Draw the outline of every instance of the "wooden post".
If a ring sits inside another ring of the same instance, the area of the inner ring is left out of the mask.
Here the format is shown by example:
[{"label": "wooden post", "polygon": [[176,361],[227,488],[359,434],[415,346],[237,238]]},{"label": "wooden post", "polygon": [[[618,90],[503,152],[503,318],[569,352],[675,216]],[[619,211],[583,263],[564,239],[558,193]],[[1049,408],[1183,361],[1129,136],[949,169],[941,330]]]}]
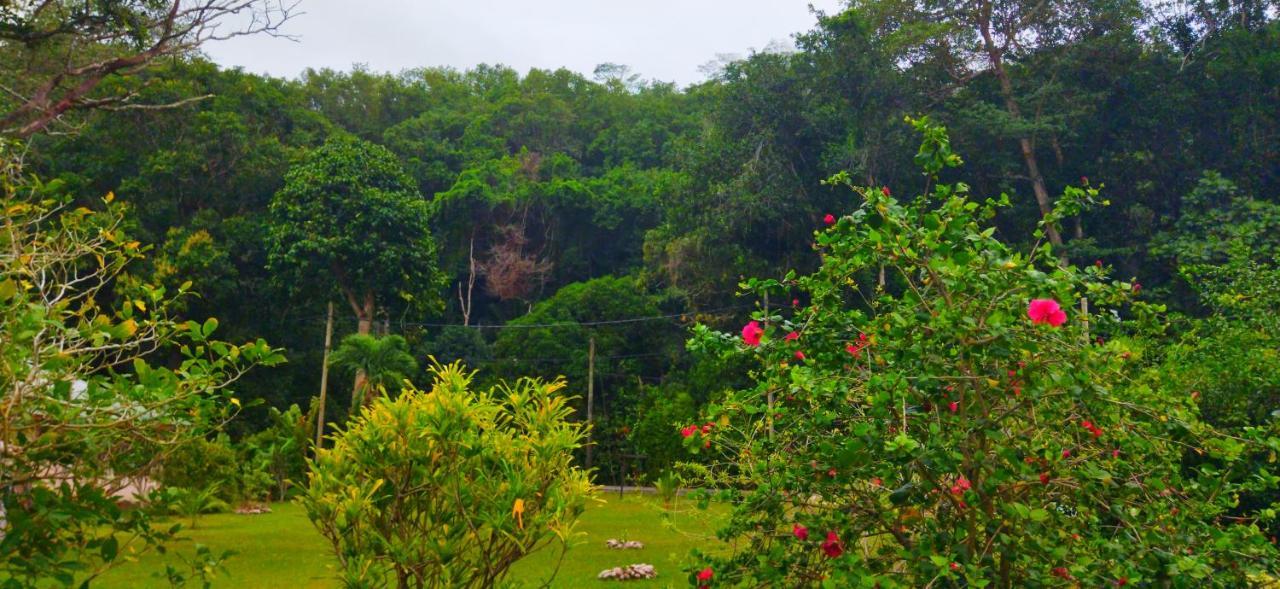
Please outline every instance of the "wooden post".
[{"label": "wooden post", "polygon": [[[774,391],[771,389],[767,391],[767,423],[769,440],[772,440],[775,432],[774,427]],[[766,325],[767,326],[769,315],[769,295],[767,291],[764,294],[763,302]]]},{"label": "wooden post", "polygon": [[1081,323],[1082,321],[1084,344],[1089,345],[1090,336],[1089,315],[1088,297],[1082,297],[1080,301]]},{"label": "wooden post", "polygon": [[327,401],[327,393],[329,358],[331,345],[334,314],[334,307],[332,301],[329,301],[328,308],[325,334],[320,391],[319,406],[317,416],[315,450],[317,453],[322,446],[324,427],[325,406]]},{"label": "wooden post", "polygon": [[592,466],[593,450],[593,431],[594,391],[594,374],[595,340],[593,335],[589,339],[588,362],[588,383],[587,406],[587,421],[588,425],[585,464],[586,469],[590,470]]}]

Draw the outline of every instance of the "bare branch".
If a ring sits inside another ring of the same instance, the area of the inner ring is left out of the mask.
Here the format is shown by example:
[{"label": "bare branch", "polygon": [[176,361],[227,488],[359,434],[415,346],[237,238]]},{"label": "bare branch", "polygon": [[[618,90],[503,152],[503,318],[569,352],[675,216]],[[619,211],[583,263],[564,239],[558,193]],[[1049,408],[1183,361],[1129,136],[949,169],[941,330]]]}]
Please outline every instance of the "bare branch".
[{"label": "bare branch", "polygon": [[162,58],[190,56],[204,44],[254,34],[291,38],[281,32],[281,27],[297,13],[298,0],[172,0],[161,7],[144,0],[125,2],[123,7],[109,12],[98,9],[96,4],[61,0],[47,0],[23,12],[21,8],[0,27],[0,47],[5,63],[17,64],[3,75],[7,83],[0,86],[0,133],[25,138],[44,132],[70,112],[129,105],[127,109],[165,109],[191,103],[190,99],[169,104],[132,105],[130,95],[104,96],[97,94],[104,80],[138,75]]}]

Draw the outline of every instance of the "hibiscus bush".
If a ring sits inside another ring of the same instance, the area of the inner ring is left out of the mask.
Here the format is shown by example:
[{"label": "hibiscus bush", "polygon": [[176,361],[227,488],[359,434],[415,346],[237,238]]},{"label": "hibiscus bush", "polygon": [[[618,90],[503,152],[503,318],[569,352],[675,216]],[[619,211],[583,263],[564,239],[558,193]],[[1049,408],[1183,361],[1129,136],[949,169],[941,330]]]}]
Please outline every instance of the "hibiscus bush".
[{"label": "hibiscus bush", "polygon": [[[862,203],[854,213],[828,220],[815,239],[823,263],[812,275],[745,281],[744,291],[812,301],[806,307],[757,313],[740,335],[700,330],[691,346],[753,357],[756,385],[712,404],[704,422],[681,431],[687,449],[724,456],[713,483],[733,487],[737,507],[721,535],[736,547],[729,555],[703,556],[689,577],[695,585],[875,587],[1242,586],[1276,567],[1277,551],[1259,532],[1259,520],[1231,517],[1239,493],[1275,487],[1277,477],[1246,459],[1251,449],[1276,449],[1276,439],[1256,427],[1221,435],[1199,420],[1194,400],[1142,377],[1145,334],[1160,328],[1159,310],[1133,300],[1133,285],[1108,279],[1106,268],[1065,266],[1043,242],[1022,253],[997,239],[988,222],[1007,199],[972,199],[965,184],[937,184],[937,173],[960,164],[941,129],[921,120],[926,139],[916,159],[926,170],[926,194],[902,203],[885,188],[854,187],[845,176],[831,180],[855,191]],[[1071,188],[1044,222],[1052,224],[1098,198],[1097,190]]]}]

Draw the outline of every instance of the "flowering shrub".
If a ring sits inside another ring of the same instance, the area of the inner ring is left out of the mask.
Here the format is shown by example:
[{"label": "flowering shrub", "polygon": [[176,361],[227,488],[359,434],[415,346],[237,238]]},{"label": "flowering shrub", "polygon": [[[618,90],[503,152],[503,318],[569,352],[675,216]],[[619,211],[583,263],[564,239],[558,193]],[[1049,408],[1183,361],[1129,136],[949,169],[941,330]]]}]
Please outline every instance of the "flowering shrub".
[{"label": "flowering shrub", "polygon": [[[818,233],[815,243],[823,262],[813,275],[744,282],[745,290],[777,296],[804,290],[811,305],[784,312],[758,313],[740,336],[701,331],[692,346],[734,348],[757,359],[756,385],[709,407],[713,429],[688,433],[684,445],[696,452],[707,442],[730,461],[716,482],[746,489],[722,536],[738,548],[728,556],[703,558],[715,577],[690,579],[708,585],[874,587],[1197,586],[1244,586],[1250,574],[1275,569],[1277,551],[1259,533],[1256,521],[1226,518],[1242,490],[1273,486],[1276,479],[1265,471],[1251,473],[1242,457],[1249,444],[1277,446],[1256,429],[1225,437],[1197,420],[1192,400],[1130,377],[1141,370],[1139,328],[1156,320],[1152,310],[1132,300],[1133,286],[1107,280],[1104,269],[1064,267],[1042,243],[1022,254],[996,239],[993,229],[982,226],[1006,200],[972,200],[964,184],[939,184],[910,204],[899,202],[886,189],[855,188],[863,206]],[[928,173],[959,164],[940,133],[930,133],[921,153],[938,162]],[[1071,189],[1050,222],[1097,195],[1093,189]]]},{"label": "flowering shrub", "polygon": [[340,579],[345,587],[491,587],[503,580],[510,566],[524,556],[552,545],[565,550],[575,520],[584,508],[590,487],[585,473],[572,465],[572,452],[581,445],[585,426],[567,421],[570,398],[560,394],[565,383],[524,379],[483,392],[472,391],[471,374],[457,363],[432,369],[436,379],[430,391],[407,390],[394,399],[379,396],[348,429],[333,436],[334,448],[318,452],[302,502],[312,522],[331,544],[341,565]]}]

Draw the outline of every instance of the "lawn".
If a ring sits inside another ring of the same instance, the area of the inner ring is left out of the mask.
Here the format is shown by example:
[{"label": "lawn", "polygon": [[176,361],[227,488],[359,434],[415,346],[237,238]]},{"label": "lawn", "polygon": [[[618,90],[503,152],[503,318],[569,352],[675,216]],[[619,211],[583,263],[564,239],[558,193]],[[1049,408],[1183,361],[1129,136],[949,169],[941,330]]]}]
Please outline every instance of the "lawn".
[{"label": "lawn", "polygon": [[[581,534],[566,556],[552,587],[578,587],[585,583],[608,587],[616,583],[595,580],[598,573],[607,568],[642,562],[654,565],[660,575],[655,580],[622,582],[623,587],[683,587],[688,585],[681,568],[691,547],[712,548],[716,542],[711,534],[725,509],[700,510],[683,500],[667,513],[654,497],[606,494],[588,508],[577,525]],[[313,589],[338,587],[332,579],[335,564],[326,541],[317,534],[298,504],[274,504],[272,514],[252,516],[221,514],[202,517],[196,529],[183,532],[184,541],[173,549],[181,554],[191,554],[196,543],[207,545],[216,552],[229,549],[237,553],[226,564],[227,573],[215,580],[214,587]],[[95,588],[115,589],[167,586],[156,574],[163,570],[166,557],[151,553],[115,569],[93,584]],[[518,563],[510,578],[523,586],[538,587],[554,566],[555,554],[543,550]],[[643,541],[645,548],[640,550],[610,550],[603,545],[608,538]]]}]

